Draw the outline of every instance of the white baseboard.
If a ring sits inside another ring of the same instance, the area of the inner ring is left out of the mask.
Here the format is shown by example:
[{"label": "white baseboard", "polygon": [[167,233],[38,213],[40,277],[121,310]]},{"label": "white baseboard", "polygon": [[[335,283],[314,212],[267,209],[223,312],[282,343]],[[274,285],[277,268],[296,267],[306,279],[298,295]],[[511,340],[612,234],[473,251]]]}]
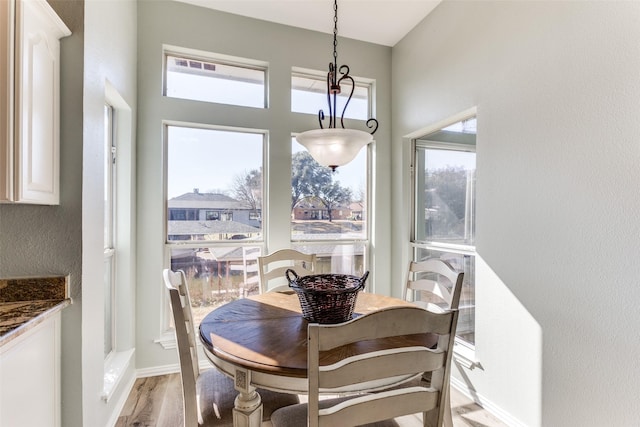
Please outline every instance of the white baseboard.
[{"label": "white baseboard", "polygon": [[500,420],[511,427],[528,427],[523,423],[514,417],[476,391],[472,391],[468,388],[467,384],[452,376],[451,379],[451,386],[463,394]]},{"label": "white baseboard", "polygon": [[[172,374],[180,372],[180,364],[169,364],[171,365],[166,365],[147,368],[137,369],[136,372],[136,378],[143,378],[162,375]],[[210,362],[206,360],[199,360],[199,366],[201,371],[213,368]]]},{"label": "white baseboard", "polygon": [[136,378],[142,378],[163,375],[171,374],[180,372],[180,368],[179,364],[169,364],[171,365],[156,366],[147,368],[137,369],[136,372]]}]

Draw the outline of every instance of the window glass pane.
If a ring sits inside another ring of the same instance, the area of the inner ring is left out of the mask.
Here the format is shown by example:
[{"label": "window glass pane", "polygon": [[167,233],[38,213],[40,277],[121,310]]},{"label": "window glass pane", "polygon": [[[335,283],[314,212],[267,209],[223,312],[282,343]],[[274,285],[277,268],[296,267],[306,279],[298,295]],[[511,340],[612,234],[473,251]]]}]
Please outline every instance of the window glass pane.
[{"label": "window glass pane", "polygon": [[312,158],[304,147],[292,138],[292,216],[291,237],[293,241],[320,240],[367,240],[367,150],[363,149],[353,161],[332,171],[328,168],[320,165]]},{"label": "window glass pane", "polygon": [[[293,112],[306,113],[317,115],[319,110],[323,110],[326,117],[329,117],[329,106],[327,100],[327,88],[326,75],[322,77],[292,74],[291,108]],[[369,85],[356,83],[353,95],[345,113],[344,118],[367,120],[369,117]],[[351,90],[351,84],[343,82],[341,85],[341,93],[337,98],[337,111],[336,116],[339,118],[342,114],[345,104]]]},{"label": "window glass pane", "polygon": [[416,261],[422,261],[431,258],[440,258],[450,263],[455,269],[464,273],[464,278],[459,307],[459,317],[456,336],[471,345],[475,345],[475,256],[466,254],[460,254],[422,248],[416,248]]},{"label": "window glass pane", "polygon": [[257,259],[262,253],[261,247],[224,246],[225,247],[171,248],[171,270],[184,270],[187,279],[194,316],[194,322],[197,326],[205,315],[209,313],[212,309],[235,299],[257,294],[259,290],[259,285]]},{"label": "window glass pane", "polygon": [[419,209],[417,209],[416,240],[469,245],[474,245],[475,225],[475,152],[461,151],[446,149],[418,147],[416,154],[419,173],[417,191],[416,197]]},{"label": "window glass pane", "polygon": [[104,188],[103,196],[104,218],[104,236],[103,240],[104,244],[104,249],[113,248],[114,244],[115,220],[114,210],[115,172],[115,140],[113,137],[113,107],[106,105],[104,107],[104,127],[105,131],[104,138]]},{"label": "window glass pane", "polygon": [[[366,250],[367,246],[365,242],[360,242],[351,244],[347,243],[310,243],[294,244],[293,248],[304,253],[312,253],[316,254],[315,274],[345,274],[361,276],[366,272]],[[367,286],[369,285],[369,281],[367,281]]]},{"label": "window glass pane", "polygon": [[264,68],[226,64],[222,61],[198,59],[175,55],[165,55],[166,77],[166,96],[185,99],[261,108],[265,108],[266,104],[265,95],[265,80],[266,72]]},{"label": "window glass pane", "polygon": [[176,126],[167,126],[167,133],[167,220],[168,241],[211,241],[262,240],[263,151],[264,137],[263,133],[255,133]]},{"label": "window glass pane", "polygon": [[113,329],[115,318],[113,307],[114,289],[113,285],[114,281],[114,261],[113,254],[104,258],[104,270],[103,274],[104,286],[104,355],[105,359],[114,349],[114,331]]}]

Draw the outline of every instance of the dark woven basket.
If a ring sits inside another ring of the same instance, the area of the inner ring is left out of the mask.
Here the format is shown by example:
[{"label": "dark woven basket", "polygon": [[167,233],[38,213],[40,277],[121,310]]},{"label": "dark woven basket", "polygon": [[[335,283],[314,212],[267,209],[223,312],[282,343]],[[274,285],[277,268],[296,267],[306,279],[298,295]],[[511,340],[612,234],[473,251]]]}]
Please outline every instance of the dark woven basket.
[{"label": "dark woven basket", "polygon": [[351,320],[359,290],[363,289],[369,273],[368,271],[361,277],[337,274],[329,274],[309,275],[301,277],[296,274],[294,270],[288,268],[286,275],[289,285],[298,295],[304,318],[313,323],[330,324],[340,323]]}]

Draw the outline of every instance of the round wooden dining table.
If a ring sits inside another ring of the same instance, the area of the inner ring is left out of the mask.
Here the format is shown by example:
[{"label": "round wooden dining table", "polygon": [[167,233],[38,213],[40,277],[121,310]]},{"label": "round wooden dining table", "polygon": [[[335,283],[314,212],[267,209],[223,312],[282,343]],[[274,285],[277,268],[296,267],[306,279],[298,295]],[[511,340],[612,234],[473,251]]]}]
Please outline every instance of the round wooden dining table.
[{"label": "round wooden dining table", "polygon": [[[233,301],[213,310],[201,322],[199,332],[205,354],[214,366],[234,379],[235,387],[239,392],[234,413],[234,425],[260,426],[259,422],[253,412],[259,408],[261,413],[260,399],[254,389],[261,388],[288,393],[307,394],[307,321],[303,317],[298,295],[291,291],[271,292]],[[406,346],[419,345],[431,347],[435,342],[434,336],[412,335],[403,337],[359,342],[321,355],[321,363],[328,364],[350,355],[371,351]],[[360,291],[354,311],[354,317],[387,307],[411,305],[404,300]],[[361,392],[389,386],[389,383],[357,385],[343,392]],[[236,423],[235,416],[246,418]]]}]

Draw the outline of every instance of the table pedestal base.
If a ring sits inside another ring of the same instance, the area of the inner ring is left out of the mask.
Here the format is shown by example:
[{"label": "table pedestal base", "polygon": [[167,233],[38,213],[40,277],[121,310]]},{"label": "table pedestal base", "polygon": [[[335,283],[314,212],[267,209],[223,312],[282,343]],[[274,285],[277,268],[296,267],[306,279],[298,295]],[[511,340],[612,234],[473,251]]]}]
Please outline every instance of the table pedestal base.
[{"label": "table pedestal base", "polygon": [[260,427],[262,423],[263,411],[263,407],[260,396],[255,387],[251,386],[251,371],[240,369],[236,369],[234,380],[234,384],[239,393],[234,402],[233,417],[233,423],[234,427]]}]

